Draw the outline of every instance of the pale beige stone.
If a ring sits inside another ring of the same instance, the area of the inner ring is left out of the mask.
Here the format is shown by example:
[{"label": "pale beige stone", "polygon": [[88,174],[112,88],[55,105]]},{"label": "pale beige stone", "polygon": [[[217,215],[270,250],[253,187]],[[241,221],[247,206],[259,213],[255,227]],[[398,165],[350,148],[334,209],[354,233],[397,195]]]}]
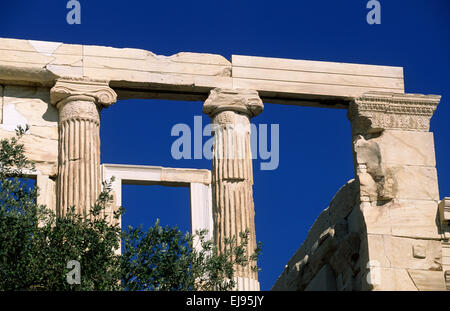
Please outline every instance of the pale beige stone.
[{"label": "pale beige stone", "polygon": [[31,126],[29,132],[31,135],[45,139],[58,140],[58,127],[56,126],[43,126],[33,125],[35,126]]},{"label": "pale beige stone", "polygon": [[[266,94],[270,94],[269,101],[272,102],[273,94],[281,94],[286,93],[291,94],[303,94],[305,97],[313,95],[319,97],[330,97],[334,96],[342,98],[352,98],[360,96],[369,91],[378,91],[379,88],[367,86],[345,86],[328,84],[324,84],[301,82],[280,81],[274,80],[261,80],[237,78],[233,77],[233,88],[255,89],[262,93],[262,98]],[[394,92],[402,90],[392,88],[386,89],[384,91]],[[288,99],[285,103],[289,103]],[[296,98],[301,98],[297,95]],[[305,105],[309,105],[307,102]]]},{"label": "pale beige stone", "polygon": [[31,45],[28,40],[15,39],[9,38],[0,38],[0,49],[5,50],[11,50],[26,51],[30,51],[32,52],[36,50],[31,46]]},{"label": "pale beige stone", "polygon": [[365,259],[365,262],[362,262],[363,266],[366,266],[368,262],[372,262],[374,264],[378,267],[388,268],[392,268],[391,262],[386,251],[385,241],[386,237],[390,237],[389,235],[373,234],[367,234],[367,235],[361,244],[362,246],[360,256]]},{"label": "pale beige stone", "polygon": [[55,78],[58,76],[49,71],[46,67],[41,64],[29,63],[25,60],[22,62],[15,62],[13,63],[1,60],[0,61],[1,74],[0,79],[3,83],[7,84],[16,85],[27,85],[32,86],[37,84],[40,85],[51,87],[54,83]]},{"label": "pale beige stone", "polygon": [[376,291],[417,291],[418,289],[415,285],[411,278],[406,269],[398,269],[378,267],[375,266],[370,268],[370,270],[364,274],[362,278],[363,288]]},{"label": "pale beige stone", "polygon": [[143,59],[147,58],[149,54],[152,55],[156,55],[148,51],[140,49],[128,48],[118,48],[101,46],[89,45],[83,45],[83,54],[86,56],[98,56],[109,57],[124,58],[139,59]]},{"label": "pale beige stone", "polygon": [[53,60],[45,67],[49,68],[49,66],[58,66],[77,67],[83,67],[85,60],[84,60],[82,55],[59,54],[58,54],[52,54]]},{"label": "pale beige stone", "polygon": [[83,64],[85,67],[98,68],[130,70],[150,72],[165,73],[214,76],[230,76],[231,70],[231,65],[225,65],[194,63],[174,62],[169,58],[163,59],[152,57],[149,59],[140,60],[138,59],[110,58],[91,56],[85,56],[83,59]]},{"label": "pale beige stone", "polygon": [[392,235],[407,237],[431,239],[440,239],[439,229],[437,225],[437,202],[431,201],[411,200],[399,200],[394,203],[392,207],[389,211],[392,228]]},{"label": "pale beige stone", "polygon": [[[58,140],[49,139],[29,134],[23,136],[19,142],[24,145],[26,157],[30,160],[36,163],[36,169],[39,173],[44,175],[55,176],[57,173],[58,149]],[[3,138],[10,139],[15,136],[15,131],[7,131],[0,129],[0,136],[3,140]]]},{"label": "pale beige stone", "polygon": [[4,105],[6,106],[13,105],[15,110],[26,119],[26,123],[32,127],[34,126],[45,127],[58,127],[58,117],[56,108],[50,104],[49,92],[48,88],[21,86],[6,86],[4,92]]},{"label": "pale beige stone", "polygon": [[211,184],[211,171],[204,169],[169,168],[167,167],[139,165],[113,164],[102,164],[102,170],[103,179],[107,180],[113,177],[117,179],[136,184],[171,184],[176,185],[182,183],[186,184],[199,183],[207,185]]},{"label": "pale beige stone", "polygon": [[186,169],[168,168],[164,168],[161,173],[161,181],[174,182],[197,183],[210,184],[211,180],[211,174],[209,170]]},{"label": "pale beige stone", "polygon": [[362,214],[362,218],[367,230],[367,234],[392,234],[392,227],[390,214],[389,209],[389,205],[374,206],[366,206],[361,208]]},{"label": "pale beige stone", "polygon": [[379,267],[400,269],[404,268],[422,270],[430,270],[434,271],[442,269],[442,258],[440,241],[428,240],[422,240],[407,238],[403,238],[387,235],[367,234],[367,240],[362,243],[368,246],[363,250],[368,252],[368,260],[378,262]]},{"label": "pale beige stone", "polygon": [[419,291],[445,291],[446,289],[445,283],[444,272],[442,271],[436,271],[414,270],[408,269],[408,273]]},{"label": "pale beige stone", "polygon": [[[247,90],[213,89],[203,107],[203,112],[210,116],[214,132],[213,151],[212,188],[215,241],[218,247],[219,252],[225,252],[225,239],[235,237],[239,238],[239,232],[249,231],[249,239],[246,251],[248,255],[252,254],[256,246],[256,240],[254,216],[252,159],[250,141],[250,118],[255,116],[262,112],[264,106],[256,91]],[[257,273],[251,269],[253,262],[245,267],[236,266],[236,272],[237,276],[257,281],[258,277]]]},{"label": "pale beige stone", "polygon": [[430,120],[440,101],[441,96],[435,95],[407,94],[401,94],[397,92],[391,92],[369,91],[350,102],[348,117],[351,122],[352,131],[352,135],[378,133],[388,129],[397,129],[411,131],[429,131]]},{"label": "pale beige stone", "polygon": [[100,111],[103,106],[109,106],[116,101],[117,96],[113,90],[109,88],[107,82],[83,80],[63,79],[57,81],[56,85],[51,89],[50,100],[58,109],[59,115],[59,150],[57,194],[57,215],[65,215],[70,207],[74,206],[77,213],[88,215],[92,206],[94,205],[101,190],[100,147],[99,129],[100,125]]},{"label": "pale beige stone", "polygon": [[51,42],[43,41],[31,40],[27,40],[30,44],[35,50],[37,52],[44,55],[51,56],[58,47],[62,45],[62,43],[60,42]]},{"label": "pale beige stone", "polygon": [[398,166],[394,167],[388,167],[384,168],[385,184],[382,195],[385,197],[414,200],[432,200],[437,201],[439,198],[439,191],[437,181],[437,175],[436,168],[432,167],[410,166]]},{"label": "pale beige stone", "polygon": [[353,75],[325,72],[314,72],[302,70],[297,71],[289,70],[265,68],[240,67],[234,64],[233,65],[233,77],[237,78],[257,80],[265,80],[282,81],[318,84],[323,84],[347,86],[360,86],[390,89],[397,89],[401,92],[404,88],[403,84],[404,84],[402,77],[397,78],[374,76]]},{"label": "pale beige stone", "polygon": [[403,130],[384,130],[380,137],[372,139],[380,146],[380,154],[381,162],[391,165],[405,165],[428,166],[434,167],[436,164],[435,158],[433,133],[429,132],[401,131]]},{"label": "pale beige stone", "polygon": [[[414,243],[413,247],[412,245],[413,257],[416,258],[422,259],[426,258],[426,246],[421,243]],[[438,245],[439,249],[440,247],[440,242]]]},{"label": "pale beige stone", "polygon": [[[212,190],[210,184],[198,183],[194,182],[190,184],[191,222],[191,230],[194,235],[198,230],[208,230],[205,236],[207,240],[212,240],[214,237],[214,226],[212,204],[211,197],[212,199]],[[201,243],[196,235],[194,238],[194,247],[198,250],[202,249]]]},{"label": "pale beige stone", "polygon": [[[58,155],[58,140],[46,138],[41,137],[33,135],[24,135],[21,141],[25,146],[25,150],[27,155],[29,159],[39,163],[57,163]],[[53,174],[46,174],[49,175],[55,175]]]},{"label": "pale beige stone", "polygon": [[56,213],[56,184],[54,180],[50,179],[48,175],[36,175],[36,185],[39,189],[36,203],[39,205],[45,205],[49,209]]},{"label": "pale beige stone", "polygon": [[[232,88],[232,81],[230,77],[216,76],[204,76],[187,74],[167,73],[114,69],[108,69],[84,67],[83,70],[85,76],[91,77],[94,79],[109,80],[115,85],[123,87],[131,84],[140,83],[144,86],[153,83],[156,85],[166,85],[169,90],[185,91],[186,92],[194,90],[203,91],[216,87],[227,88]],[[139,93],[135,95],[139,98]]]},{"label": "pale beige stone", "polygon": [[231,62],[224,57],[220,55],[203,53],[181,52],[170,56],[171,61],[185,63],[205,64],[212,65],[224,65],[226,66],[231,65]]},{"label": "pale beige stone", "polygon": [[348,74],[371,76],[382,76],[396,78],[403,78],[403,67],[378,66],[359,64],[344,63],[301,60],[250,56],[236,55],[232,55],[232,62],[234,66],[244,67],[263,68],[300,71]]},{"label": "pale beige stone", "polygon": [[83,45],[77,44],[69,44],[65,43],[57,47],[57,49],[53,52],[52,56],[63,55],[82,56],[83,54]]},{"label": "pale beige stone", "polygon": [[56,76],[70,77],[81,78],[83,77],[83,73],[84,71],[82,66],[62,65],[56,65],[50,64],[46,66],[46,69],[52,74]]},{"label": "pale beige stone", "polygon": [[[129,90],[131,98],[142,96],[147,97],[146,89],[165,90],[159,96],[166,95],[170,100],[172,91],[191,93],[202,93],[205,97],[212,88],[241,88],[258,90],[272,102],[286,102],[304,105],[320,106],[322,101],[327,101],[330,96],[347,100],[371,90],[383,90],[403,93],[403,69],[396,67],[353,64],[239,56],[233,56],[232,63],[219,55],[200,53],[180,53],[169,56],[157,55],[151,52],[139,49],[93,46],[28,40],[0,39],[0,64],[2,68],[0,80],[6,79],[15,83],[44,82],[49,88],[56,79],[64,77],[84,77],[88,79],[108,80]],[[311,94],[316,96],[317,101],[310,101]],[[25,68],[34,71],[31,76]],[[341,109],[346,105],[336,105]]]},{"label": "pale beige stone", "polygon": [[362,208],[362,211],[367,230],[367,233],[378,234],[387,234],[397,236],[432,239],[440,239],[439,229],[436,225],[437,203],[433,201],[409,200],[398,200],[379,206],[375,205]]},{"label": "pale beige stone", "polygon": [[3,121],[0,127],[0,134],[2,138],[10,138],[15,136],[15,130],[19,125],[23,127],[29,124],[30,128],[28,133],[22,137],[20,142],[24,144],[27,157],[36,163],[37,170],[46,175],[54,176],[57,170],[56,168],[58,156],[58,124],[57,113],[54,107],[49,104],[49,94],[47,88],[23,86],[6,86],[4,89]]},{"label": "pale beige stone", "polygon": [[[434,166],[410,165],[403,165],[383,162],[389,153],[389,157],[394,158],[397,154],[396,149],[391,146],[385,147],[382,140],[379,138],[366,139],[359,134],[354,140],[354,146],[355,156],[358,166],[357,170],[360,187],[361,195],[369,197],[371,201],[384,200],[388,200],[396,198],[403,199],[430,200],[437,200],[439,197],[437,182],[437,174]],[[423,145],[429,149],[423,152],[434,154],[433,144]],[[419,133],[420,137],[429,133]],[[402,150],[402,145],[398,143],[398,148]],[[407,136],[414,136],[414,133]],[[385,136],[392,135],[388,133]]]},{"label": "pale beige stone", "polygon": [[442,265],[446,267],[445,270],[450,269],[450,245],[448,242],[444,242],[441,244],[442,250]]},{"label": "pale beige stone", "polygon": [[[67,78],[63,79],[59,79],[55,85],[50,91],[50,102],[59,109],[58,104],[64,104],[65,101],[84,100],[88,97],[92,98],[87,100],[93,101],[101,107],[107,107],[114,103],[117,99],[116,93],[110,88],[107,80],[101,81],[93,81],[85,79],[74,79]],[[73,110],[67,110],[70,114]],[[61,112],[60,114],[60,124],[61,122]]]},{"label": "pale beige stone", "polygon": [[235,288],[232,290],[243,291],[259,291],[260,289],[260,285],[258,281],[254,279],[251,279],[243,277],[234,277],[234,279],[236,283]]},{"label": "pale beige stone", "polygon": [[29,51],[9,50],[0,50],[0,58],[2,61],[10,63],[12,66],[15,63],[27,62],[29,63],[38,64],[44,66],[52,61],[53,57],[34,51]]}]

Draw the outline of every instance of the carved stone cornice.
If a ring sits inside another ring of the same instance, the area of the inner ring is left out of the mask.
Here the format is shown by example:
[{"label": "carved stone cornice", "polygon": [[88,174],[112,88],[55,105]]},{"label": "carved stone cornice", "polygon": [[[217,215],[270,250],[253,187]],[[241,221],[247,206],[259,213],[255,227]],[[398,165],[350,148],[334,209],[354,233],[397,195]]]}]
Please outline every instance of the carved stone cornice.
[{"label": "carved stone cornice", "polygon": [[203,108],[203,112],[207,114],[211,117],[213,117],[221,112],[228,111],[232,111],[247,115],[250,118],[260,114],[263,110],[264,106],[257,91],[241,89],[226,89],[216,88],[211,90],[209,96],[205,102]]},{"label": "carved stone cornice", "polygon": [[101,107],[107,107],[116,102],[117,96],[113,89],[110,88],[108,82],[104,81],[100,81],[79,79],[71,79],[65,78],[63,79],[58,79],[54,87],[50,91],[50,100],[53,105],[57,105],[57,107],[68,100],[89,100]]},{"label": "carved stone cornice", "polygon": [[352,101],[349,106],[348,117],[351,122],[353,134],[360,134],[380,132],[385,129],[397,129],[413,131],[429,131],[430,120],[440,101],[441,96],[435,95],[406,94],[379,92],[368,92]]}]

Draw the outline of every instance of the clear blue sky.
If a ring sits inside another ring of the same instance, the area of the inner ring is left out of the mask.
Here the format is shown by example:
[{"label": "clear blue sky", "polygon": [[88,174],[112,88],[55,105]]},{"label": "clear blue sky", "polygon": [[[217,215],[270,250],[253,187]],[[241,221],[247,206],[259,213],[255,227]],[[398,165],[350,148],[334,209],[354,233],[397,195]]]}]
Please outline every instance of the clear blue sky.
[{"label": "clear blue sky", "polygon": [[[52,1],[32,1],[16,0],[2,2],[0,13],[0,37],[4,37],[147,49],[158,54],[169,55],[184,51],[220,54],[227,58],[233,54],[399,66],[404,67],[406,93],[442,94],[442,101],[431,121],[431,129],[435,134],[436,155],[441,197],[450,195],[450,85],[450,0],[413,1],[393,0],[381,0],[381,25],[367,25],[366,20],[366,0],[280,1],[129,1],[81,0],[82,25],[67,25],[66,20],[66,0]],[[286,263],[303,241],[309,228],[340,187],[353,176],[350,129],[345,110],[335,110],[266,104],[264,112],[252,121],[256,123],[280,123],[280,165],[276,171],[260,171],[258,159],[254,161],[254,192],[257,239],[263,242],[260,279],[262,289],[270,289]],[[170,134],[172,125],[185,122],[193,127],[194,115],[201,115],[202,103],[149,100],[130,100],[118,102],[102,112],[101,137],[102,163],[141,164],[212,169],[209,160],[173,160],[169,149],[174,139]],[[178,225],[184,230],[189,230],[189,189],[154,186],[123,186],[123,201],[127,212],[123,219],[125,224],[150,226],[158,216],[163,224]],[[203,120],[205,125],[210,120],[205,116]]]}]

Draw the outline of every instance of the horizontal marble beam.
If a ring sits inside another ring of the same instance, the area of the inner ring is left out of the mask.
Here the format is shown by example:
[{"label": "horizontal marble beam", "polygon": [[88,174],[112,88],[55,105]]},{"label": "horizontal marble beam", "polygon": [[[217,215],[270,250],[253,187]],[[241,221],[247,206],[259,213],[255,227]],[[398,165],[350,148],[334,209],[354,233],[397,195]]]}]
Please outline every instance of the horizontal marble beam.
[{"label": "horizontal marble beam", "polygon": [[106,81],[116,92],[119,99],[136,98],[148,98],[204,101],[212,88],[249,89],[258,91],[263,101],[272,103],[310,106],[345,107],[349,101],[369,91],[404,93],[403,68],[399,67],[288,59],[234,55],[230,61],[220,55],[201,53],[189,53],[183,52],[169,56],[158,55],[142,49],[106,47],[41,41],[0,38],[0,84],[37,85],[52,87],[59,77],[81,78]]},{"label": "horizontal marble beam", "polygon": [[207,185],[211,183],[211,174],[209,170],[204,169],[171,168],[156,166],[135,165],[115,164],[102,164],[101,167],[103,180],[107,180],[113,176],[117,179],[120,179],[123,183],[128,184],[158,183],[159,184],[165,183],[170,185],[170,183],[177,184],[186,184],[187,187],[192,183],[198,183]]}]

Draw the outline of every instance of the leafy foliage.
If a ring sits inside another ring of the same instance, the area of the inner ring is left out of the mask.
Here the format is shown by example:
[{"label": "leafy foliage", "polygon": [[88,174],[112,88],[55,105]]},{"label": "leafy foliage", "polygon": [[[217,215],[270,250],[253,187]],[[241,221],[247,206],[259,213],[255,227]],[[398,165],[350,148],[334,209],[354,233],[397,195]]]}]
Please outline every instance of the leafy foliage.
[{"label": "leafy foliage", "polygon": [[[36,204],[38,188],[27,186],[26,178],[35,168],[34,164],[25,157],[23,145],[19,143],[20,138],[27,132],[28,128],[17,128],[16,137],[0,140],[0,290],[231,290],[235,285],[233,278],[236,267],[250,264],[256,261],[260,250],[260,244],[252,256],[247,256],[246,247],[248,240],[248,232],[241,233],[239,240],[235,237],[225,241],[225,251],[219,254],[214,242],[206,240],[207,231],[203,230],[194,235],[182,233],[178,228],[162,227],[158,221],[146,231],[139,227],[121,231],[118,220],[123,213],[123,208],[113,214],[113,218],[103,213],[112,202],[111,182],[103,184],[103,190],[88,215],[77,214],[74,207],[69,208],[64,216],[57,217],[53,211]],[[70,260],[77,260],[81,267],[81,284],[68,284],[67,275],[71,268],[66,265]],[[117,251],[122,244],[122,255]],[[199,249],[194,244],[202,245]]]},{"label": "leafy foliage", "polygon": [[[132,290],[230,290],[235,287],[234,274],[236,266],[245,266],[256,260],[260,250],[260,244],[252,256],[248,257],[245,250],[248,240],[248,231],[241,234],[239,245],[236,238],[225,240],[225,252],[219,254],[215,244],[210,240],[206,240],[207,230],[197,231],[194,236],[187,233],[183,235],[178,228],[161,227],[158,220],[154,226],[149,228],[146,233],[140,228],[129,228],[124,234],[124,252],[122,256],[122,271],[127,271],[122,280],[125,288]],[[194,244],[202,246],[197,249]]]}]

